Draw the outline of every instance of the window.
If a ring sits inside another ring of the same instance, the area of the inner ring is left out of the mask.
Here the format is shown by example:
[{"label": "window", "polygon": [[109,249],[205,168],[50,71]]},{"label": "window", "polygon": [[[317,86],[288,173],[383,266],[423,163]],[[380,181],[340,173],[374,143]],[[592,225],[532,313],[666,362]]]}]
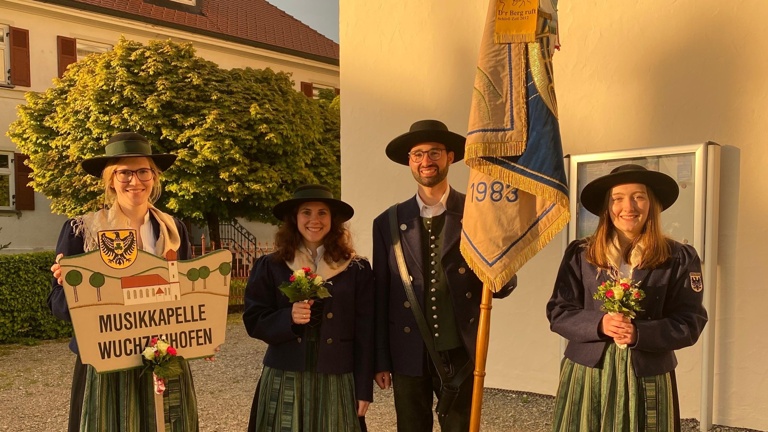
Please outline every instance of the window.
[{"label": "window", "polygon": [[0,73],[1,71],[0,80],[0,84],[10,84],[10,50],[8,44],[9,34],[9,30],[8,26],[0,25]]},{"label": "window", "polygon": [[305,94],[308,97],[315,99],[319,99],[319,94],[321,90],[328,90],[333,91],[335,95],[340,95],[340,90],[331,86],[327,85],[308,82],[301,82],[301,92]]},{"label": "window", "polygon": [[12,210],[13,208],[11,199],[14,185],[14,179],[11,165],[13,157],[13,153],[7,152],[0,152],[0,209],[5,210]]},{"label": "window", "polygon": [[0,24],[0,85],[31,86],[30,61],[29,38],[29,31],[27,30]]},{"label": "window", "polygon": [[28,157],[22,154],[5,151],[0,151],[0,210],[34,210],[34,190],[27,185],[30,180],[31,169],[23,163]]},{"label": "window", "polygon": [[61,78],[69,65],[86,57],[87,55],[95,53],[103,53],[111,50],[113,46],[108,44],[86,40],[71,38],[63,36],[57,36],[58,56],[58,76]]},{"label": "window", "polygon": [[171,0],[171,1],[182,4],[192,6],[196,6],[197,0]]}]

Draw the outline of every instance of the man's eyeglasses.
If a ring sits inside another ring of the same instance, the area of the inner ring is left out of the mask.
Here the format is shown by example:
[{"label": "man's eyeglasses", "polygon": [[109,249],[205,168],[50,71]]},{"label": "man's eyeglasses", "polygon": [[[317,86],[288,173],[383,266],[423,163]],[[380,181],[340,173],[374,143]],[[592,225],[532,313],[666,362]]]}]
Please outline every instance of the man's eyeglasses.
[{"label": "man's eyeglasses", "polygon": [[129,183],[132,179],[135,174],[140,181],[149,181],[153,180],[155,173],[153,169],[147,168],[144,168],[136,170],[117,170],[113,173],[118,182],[125,183]]},{"label": "man's eyeglasses", "polygon": [[408,153],[410,160],[414,163],[419,163],[423,160],[425,155],[428,155],[429,159],[433,161],[437,161],[441,158],[444,151],[446,149],[434,148],[427,151],[413,151]]}]

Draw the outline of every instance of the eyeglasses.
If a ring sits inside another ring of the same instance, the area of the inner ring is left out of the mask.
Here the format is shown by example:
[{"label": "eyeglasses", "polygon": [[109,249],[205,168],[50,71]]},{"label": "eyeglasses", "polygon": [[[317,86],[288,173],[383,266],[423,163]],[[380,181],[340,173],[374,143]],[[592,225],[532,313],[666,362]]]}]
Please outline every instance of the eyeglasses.
[{"label": "eyeglasses", "polygon": [[140,181],[149,181],[153,180],[155,173],[153,169],[147,168],[144,168],[136,170],[117,170],[113,173],[118,182],[125,183],[129,183],[132,179],[135,174]]},{"label": "eyeglasses", "polygon": [[433,148],[427,151],[413,151],[408,153],[410,160],[414,163],[420,163],[424,158],[425,154],[428,155],[429,159],[433,161],[437,161],[441,158],[443,153],[447,149]]}]

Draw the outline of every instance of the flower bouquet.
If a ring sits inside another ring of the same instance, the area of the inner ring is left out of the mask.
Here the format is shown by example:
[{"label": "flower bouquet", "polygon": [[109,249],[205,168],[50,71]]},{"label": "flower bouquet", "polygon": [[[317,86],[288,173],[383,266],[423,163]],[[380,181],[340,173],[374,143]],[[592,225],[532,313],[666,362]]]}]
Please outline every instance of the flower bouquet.
[{"label": "flower bouquet", "polygon": [[[636,317],[636,312],[641,311],[640,302],[645,296],[644,290],[640,289],[637,283],[628,278],[621,278],[617,280],[611,280],[604,282],[599,286],[597,291],[593,296],[594,300],[599,300],[603,302],[601,310],[610,314],[621,314],[632,319]],[[621,348],[626,348],[626,344],[616,344]]]},{"label": "flower bouquet", "polygon": [[164,340],[153,337],[150,342],[149,346],[142,352],[142,361],[144,365],[144,371],[152,371],[153,375],[154,389],[156,394],[162,394],[165,389],[165,384],[167,379],[178,376],[182,373],[181,361],[183,357],[177,355],[176,349]]},{"label": "flower bouquet", "polygon": [[291,303],[301,301],[305,301],[316,298],[321,299],[331,297],[331,294],[325,285],[331,282],[325,282],[322,277],[312,272],[310,268],[306,267],[295,271],[290,277],[288,282],[284,282],[278,287],[288,298]]}]

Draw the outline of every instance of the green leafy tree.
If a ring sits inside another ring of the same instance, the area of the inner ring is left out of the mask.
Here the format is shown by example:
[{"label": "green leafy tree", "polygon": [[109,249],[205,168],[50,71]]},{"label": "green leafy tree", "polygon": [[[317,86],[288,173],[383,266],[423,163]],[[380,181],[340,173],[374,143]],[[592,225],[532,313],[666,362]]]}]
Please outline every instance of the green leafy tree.
[{"label": "green leafy tree", "polygon": [[97,288],[97,301],[101,301],[100,289],[104,285],[106,280],[104,274],[99,272],[95,272],[89,277],[89,282],[91,286]]},{"label": "green leafy tree", "polygon": [[74,294],[74,302],[78,302],[77,286],[82,283],[82,273],[76,270],[70,270],[65,276],[65,280],[69,285],[73,286]]},{"label": "green leafy tree", "polygon": [[270,209],[277,203],[288,198],[295,187],[305,183],[323,182],[338,193],[340,181],[338,127],[338,104],[326,99],[313,100],[294,90],[289,73],[247,68],[226,70],[196,55],[191,44],[180,44],[169,41],[151,41],[147,45],[121,38],[112,51],[89,56],[70,66],[63,78],[55,80],[54,85],[43,93],[27,93],[27,104],[19,107],[18,118],[9,128],[8,135],[23,153],[28,154],[33,188],[51,199],[53,212],[74,216],[102,206],[103,192],[96,179],[84,173],[78,165],[85,158],[102,154],[108,138],[118,131],[129,130],[141,133],[154,143],[154,151],[178,154],[178,160],[164,175],[164,192],[158,205],[183,218],[208,225],[213,241],[219,243],[218,222],[238,217],[265,222],[274,222]]}]

